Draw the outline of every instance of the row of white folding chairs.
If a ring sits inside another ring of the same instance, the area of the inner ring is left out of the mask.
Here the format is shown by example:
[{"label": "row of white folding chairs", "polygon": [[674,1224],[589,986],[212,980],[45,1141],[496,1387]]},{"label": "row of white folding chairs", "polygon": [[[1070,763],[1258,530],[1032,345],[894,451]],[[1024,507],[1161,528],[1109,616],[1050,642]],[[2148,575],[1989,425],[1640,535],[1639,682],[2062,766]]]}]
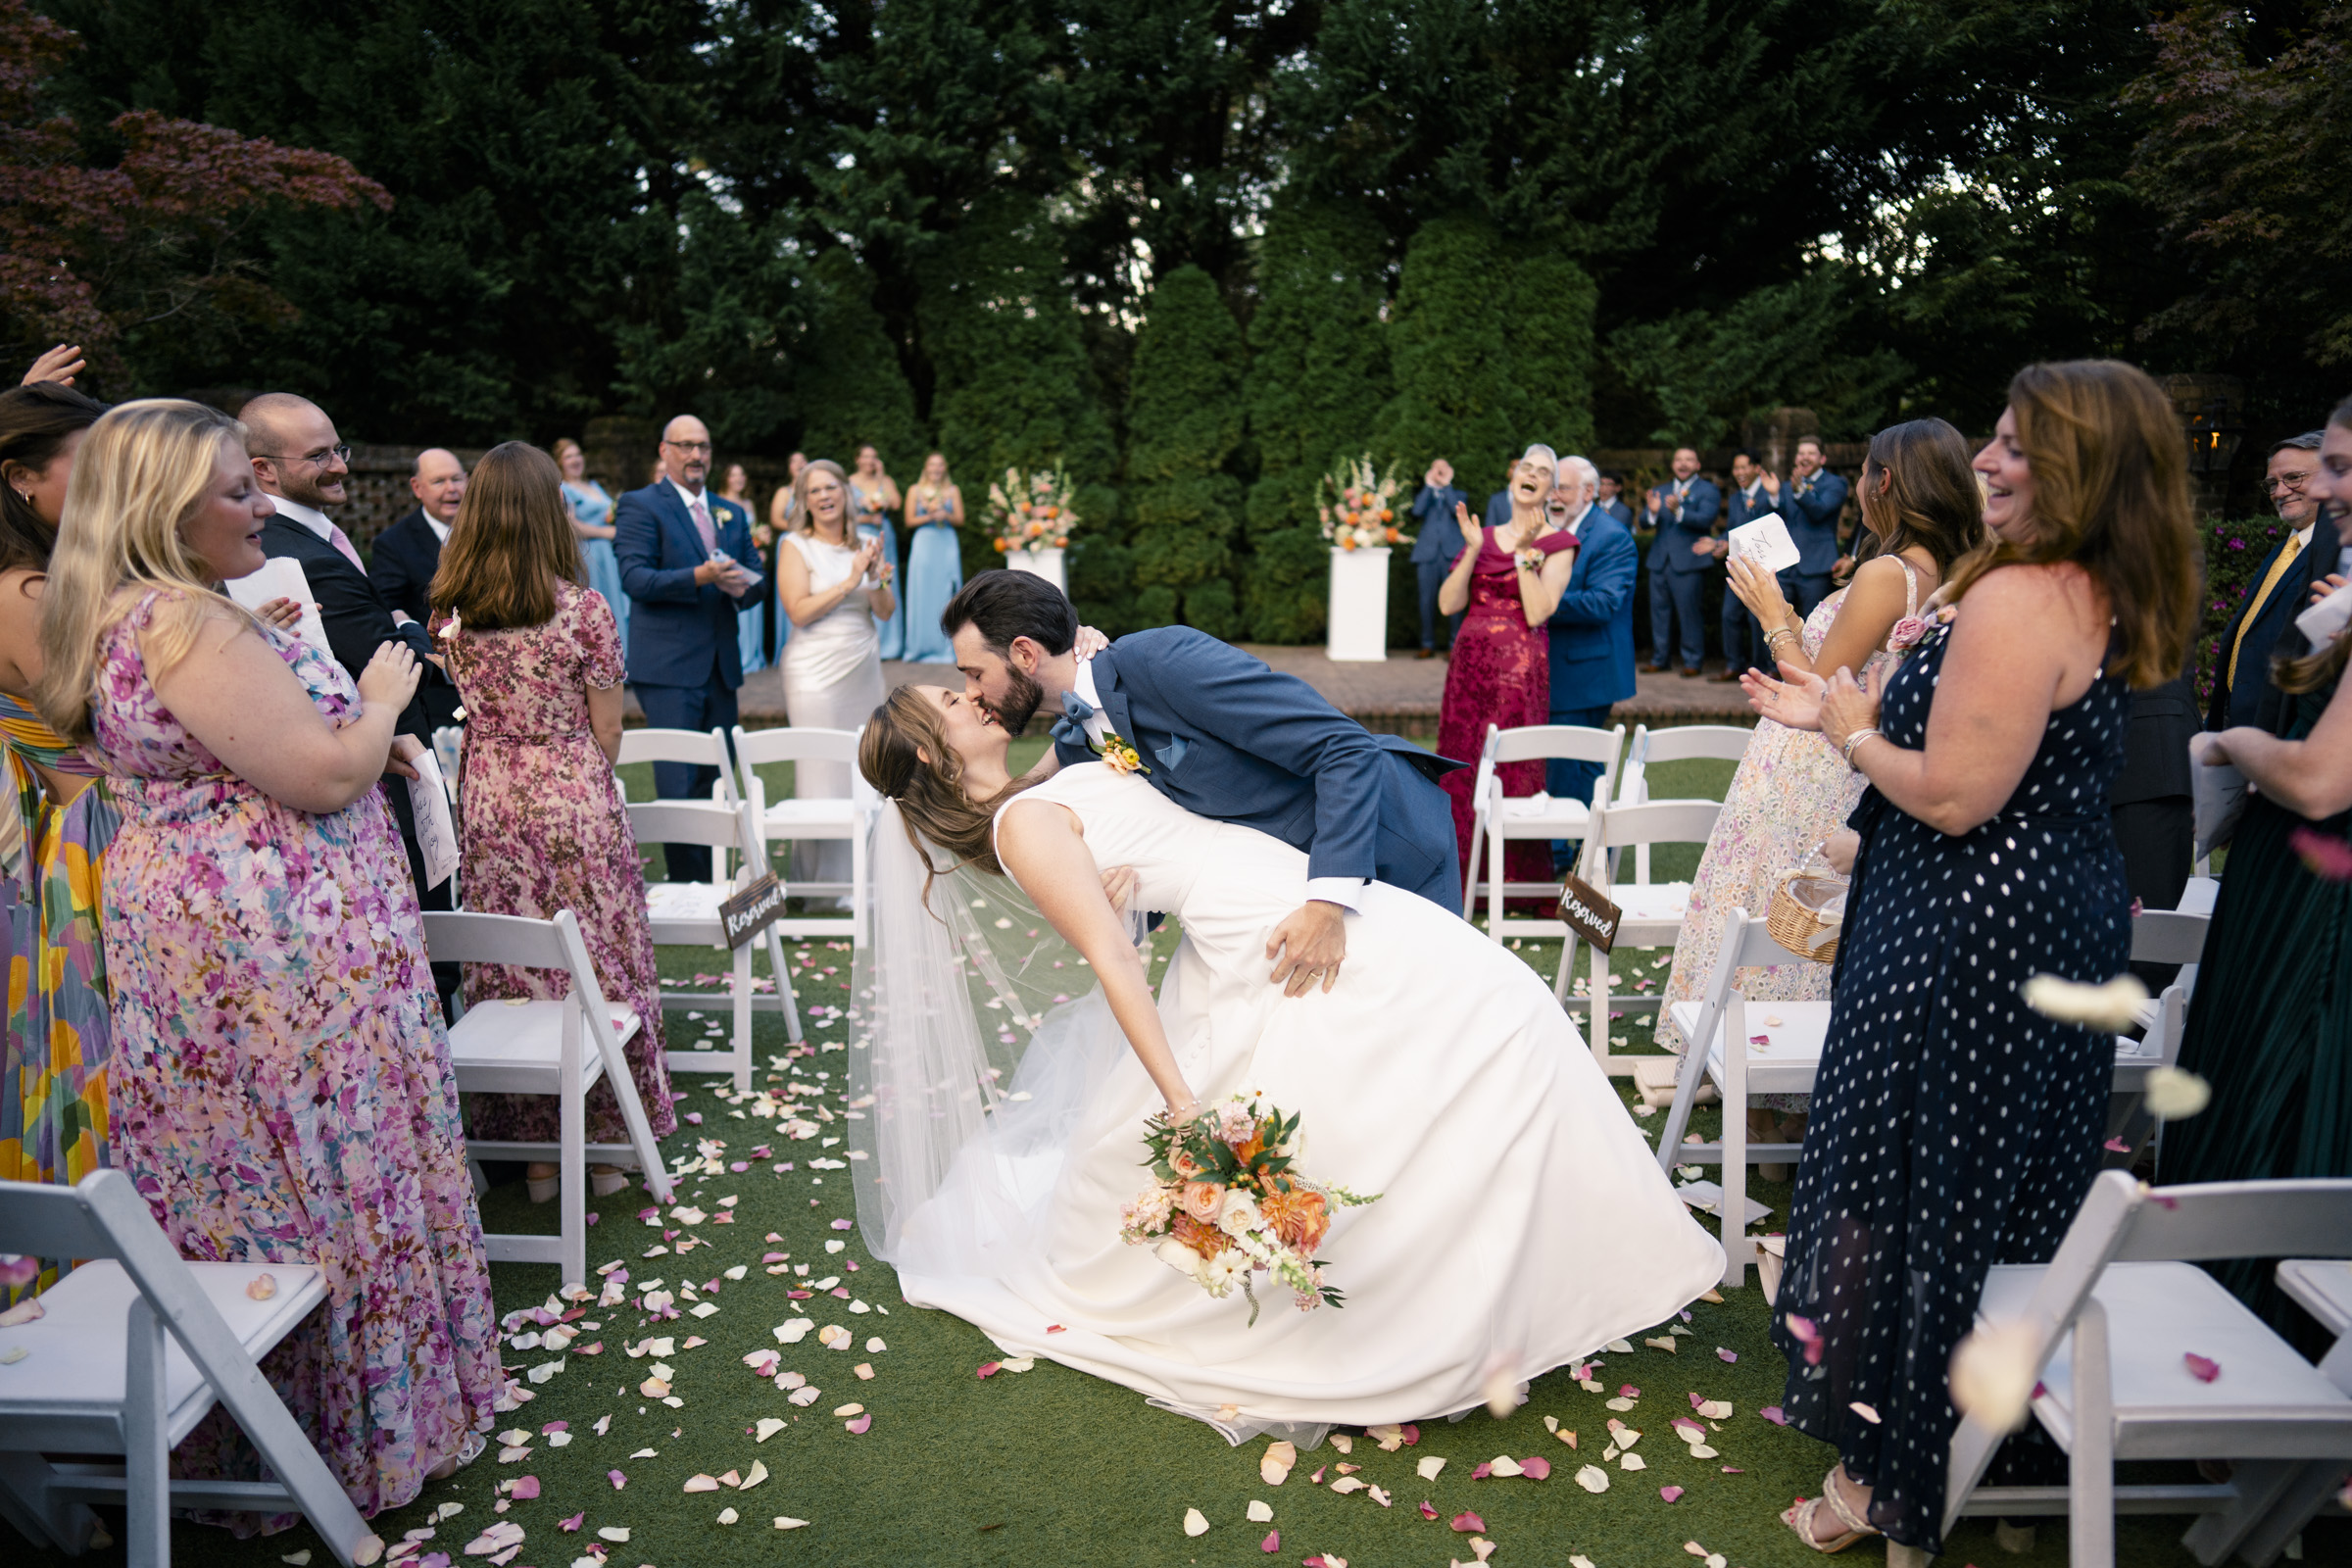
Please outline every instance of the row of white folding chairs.
[{"label": "row of white folding chairs", "polygon": [[[1749,1143],[1746,1113],[1751,1096],[1812,1093],[1830,1024],[1830,1001],[1751,1001],[1737,987],[1743,969],[1807,963],[1772,937],[1765,920],[1737,907],[1730,912],[1713,971],[1699,1000],[1673,1003],[1668,1010],[1685,1042],[1673,1099],[1656,1155],[1669,1174],[1676,1164],[1716,1164],[1722,1168],[1718,1211],[1727,1256],[1725,1284],[1739,1288],[1757,1250],[1745,1227],[1770,1211],[1745,1197],[1749,1164],[1792,1162],[1802,1154],[1803,1144]],[[2181,973],[2143,1013],[2143,1037],[2118,1036],[2108,1133],[2135,1151],[2150,1129],[2141,1105],[2152,1071],[2176,1065],[2210,916],[2207,912],[2149,910],[2133,919],[2131,962],[2183,965]],[[1712,1079],[1723,1100],[1723,1134],[1716,1142],[1683,1142],[1700,1086]]]}]

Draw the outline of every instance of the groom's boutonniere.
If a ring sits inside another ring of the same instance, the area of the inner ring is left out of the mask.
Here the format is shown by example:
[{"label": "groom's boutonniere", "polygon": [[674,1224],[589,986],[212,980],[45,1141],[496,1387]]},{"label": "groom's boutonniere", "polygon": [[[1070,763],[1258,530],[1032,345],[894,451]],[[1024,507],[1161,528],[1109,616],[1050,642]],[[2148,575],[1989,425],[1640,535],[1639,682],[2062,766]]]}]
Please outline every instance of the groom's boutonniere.
[{"label": "groom's boutonniere", "polygon": [[1137,749],[1117,733],[1105,730],[1102,746],[1094,749],[1105,765],[1115,772],[1123,774],[1134,773],[1148,774],[1152,771],[1143,761]]}]

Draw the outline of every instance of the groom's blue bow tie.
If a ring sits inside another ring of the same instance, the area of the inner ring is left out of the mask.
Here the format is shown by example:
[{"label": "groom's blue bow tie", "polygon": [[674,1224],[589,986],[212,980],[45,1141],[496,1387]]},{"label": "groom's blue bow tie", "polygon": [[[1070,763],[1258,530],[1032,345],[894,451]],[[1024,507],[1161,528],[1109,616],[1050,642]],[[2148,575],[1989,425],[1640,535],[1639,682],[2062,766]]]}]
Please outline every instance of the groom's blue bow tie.
[{"label": "groom's blue bow tie", "polygon": [[1062,699],[1063,716],[1052,723],[1051,732],[1055,741],[1078,747],[1091,749],[1091,743],[1085,729],[1085,721],[1095,716],[1096,709],[1074,692],[1064,692]]}]

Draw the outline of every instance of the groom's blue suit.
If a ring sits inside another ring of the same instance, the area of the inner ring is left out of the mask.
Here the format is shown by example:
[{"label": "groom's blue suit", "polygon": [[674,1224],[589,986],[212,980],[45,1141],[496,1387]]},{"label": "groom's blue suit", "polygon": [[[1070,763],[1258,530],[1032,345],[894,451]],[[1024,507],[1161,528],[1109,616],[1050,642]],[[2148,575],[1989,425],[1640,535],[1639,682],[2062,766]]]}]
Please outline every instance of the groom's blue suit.
[{"label": "groom's blue suit", "polygon": [[[1333,707],[1307,684],[1197,630],[1178,625],[1123,636],[1092,661],[1093,675],[1107,728],[1137,747],[1153,787],[1175,803],[1202,816],[1257,828],[1309,855],[1308,876],[1378,880],[1423,896],[1458,914],[1460,884],[1449,800],[1434,779],[1465,764],[1440,758],[1398,737],[1373,734]],[[1065,765],[1094,760],[1089,748],[1057,739],[1055,756]]]}]

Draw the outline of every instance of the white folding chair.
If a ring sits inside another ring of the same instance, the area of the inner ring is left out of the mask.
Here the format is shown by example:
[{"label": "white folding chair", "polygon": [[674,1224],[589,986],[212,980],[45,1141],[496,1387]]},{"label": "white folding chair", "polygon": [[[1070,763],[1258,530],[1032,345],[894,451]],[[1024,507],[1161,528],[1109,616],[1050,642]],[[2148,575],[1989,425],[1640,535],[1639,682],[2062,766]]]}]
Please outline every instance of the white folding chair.
[{"label": "white folding chair", "polygon": [[2141,1005],[2136,1018],[2142,1037],[2117,1036],[2116,1070],[2107,1136],[2130,1145],[2132,1152],[2113,1155],[2115,1161],[2128,1166],[2143,1141],[2155,1135],[2160,1161],[2162,1127],[2143,1111],[2146,1081],[2157,1068],[2176,1066],[2184,1032],[2185,1018],[2211,916],[2203,912],[2145,910],[2132,921],[2132,962],[2180,965],[2180,974],[2164,992]]},{"label": "white folding chair", "polygon": [[[1478,894],[1484,890],[1489,904],[1489,934],[1499,942],[1507,936],[1560,936],[1567,928],[1557,920],[1505,919],[1502,903],[1506,897],[1557,897],[1558,882],[1506,883],[1505,845],[1509,840],[1583,840],[1589,828],[1593,801],[1608,801],[1615,787],[1624,741],[1623,724],[1607,729],[1562,725],[1531,726],[1504,730],[1489,725],[1473,786],[1474,815],[1471,861],[1465,880],[1465,918],[1472,918]],[[1498,769],[1507,763],[1555,760],[1599,763],[1603,770],[1589,800],[1554,799],[1545,792],[1527,797],[1505,796]],[[1485,856],[1486,879],[1479,878],[1481,852]]]},{"label": "white folding chair", "polygon": [[[713,767],[718,774],[710,792],[710,801],[732,808],[741,805],[724,730],[714,727],[708,731],[656,728],[623,729],[616,766],[635,762],[658,763],[665,762]],[[721,885],[727,880],[715,857],[711,872],[712,885]],[[625,786],[621,796],[626,801]]]},{"label": "white folding chair", "polygon": [[[627,808],[637,843],[698,843],[711,849],[714,877],[711,883],[648,882],[648,913],[654,945],[727,945],[720,907],[728,897],[767,872],[766,857],[746,806],[672,801],[629,805]],[[663,1056],[670,1072],[728,1072],[738,1093],[750,1090],[753,1059],[752,1015],[755,1009],[779,1012],[785,1017],[788,1041],[799,1045],[804,1037],[790,971],[776,924],[768,926],[760,939],[732,949],[729,991],[725,995],[663,988],[660,999],[666,1005],[729,1005],[733,1024],[728,1052],[666,1049]],[[775,985],[771,997],[754,994],[754,947],[765,948]],[[732,878],[723,874],[730,853],[740,858],[740,869]]]},{"label": "white folding chair", "polygon": [[[1672,1003],[1667,1010],[1686,1041],[1673,1103],[1657,1150],[1661,1167],[1670,1173],[1677,1163],[1721,1165],[1719,1211],[1727,1262],[1725,1285],[1740,1287],[1756,1250],[1745,1227],[1771,1211],[1759,1203],[1752,1214],[1746,1195],[1747,1166],[1754,1162],[1793,1162],[1802,1152],[1802,1144],[1749,1144],[1746,1113],[1749,1096],[1770,1093],[1811,1094],[1829,1028],[1831,1008],[1829,1001],[1749,1002],[1736,985],[1742,968],[1808,962],[1770,937],[1766,921],[1736,907],[1728,916],[1716,964],[1701,1000]],[[1723,1097],[1723,1135],[1717,1143],[1683,1143],[1700,1083],[1712,1077]]]},{"label": "white folding chair", "polygon": [[[622,1048],[646,1025],[634,1011],[612,1008],[604,996],[572,911],[564,909],[548,919],[471,912],[424,911],[428,955],[436,961],[491,963],[563,972],[570,988],[562,1000],[487,1001],[471,1005],[448,1033],[457,1087],[463,1092],[555,1096],[559,1100],[560,1135],[558,1144],[468,1139],[470,1159],[553,1160],[561,1167],[560,1228],[558,1236],[500,1233],[483,1236],[490,1260],[557,1263],[566,1285],[585,1282],[587,1167],[588,1160],[640,1167],[657,1200],[666,1201],[670,1185]],[[585,1096],[600,1078],[610,1081],[628,1132],[627,1144],[587,1144],[585,1128]]]},{"label": "white folding chair", "polygon": [[[2352,1462],[2352,1364],[2314,1367],[2195,1263],[2208,1260],[2305,1254],[2317,1258],[2352,1257],[2352,1180],[2280,1180],[2147,1189],[2122,1171],[2102,1171],[2049,1265],[1994,1265],[1979,1305],[1979,1323],[2013,1326],[2031,1361],[2032,1413],[2071,1459],[2066,1488],[1990,1488],[1978,1485],[2004,1434],[1974,1416],[1963,1418],[1951,1441],[1942,1529],[1966,1515],[2067,1514],[2074,1568],[2094,1568],[2114,1562],[2113,1516],[2117,1511],[2200,1515],[2182,1541],[2202,1564],[2218,1564],[2234,1552],[2253,1564],[2267,1563],[2328,1496]],[[2231,1479],[2226,1484],[2117,1485],[2113,1468],[2122,1461],[2233,1460]],[[2198,1374],[2192,1356],[2220,1366],[2209,1382]]]},{"label": "white folding chair", "polygon": [[[92,1502],[125,1506],[127,1562],[134,1568],[161,1568],[170,1561],[170,1516],[175,1507],[303,1513],[338,1562],[349,1568],[363,1545],[380,1553],[381,1544],[256,1364],[327,1298],[322,1269],[301,1262],[185,1262],[177,1256],[127,1175],[102,1169],[73,1187],[0,1182],[0,1250],[86,1260],[39,1298],[45,1315],[0,1332],[0,1513],[36,1547],[79,1556],[98,1525]],[[218,1401],[259,1451],[271,1481],[170,1480],[169,1455]],[[49,1459],[48,1454],[119,1454],[122,1465]],[[257,1301],[247,1291],[266,1272],[275,1281],[275,1294]]]},{"label": "white folding chair", "polygon": [[[795,937],[847,937],[855,943],[864,942],[868,909],[866,828],[879,810],[880,800],[856,765],[860,731],[786,726],[748,731],[738,726],[733,733],[744,797],[752,804],[754,823],[764,841],[849,841],[853,875],[849,883],[810,881],[789,883],[794,895],[847,896],[851,911],[845,916],[793,916],[781,923],[781,933]],[[760,764],[809,761],[846,764],[852,784],[847,798],[796,797],[770,802],[756,768]]]},{"label": "white folding chair", "polygon": [[[1718,801],[1675,800],[1604,807],[1594,812],[1577,874],[1622,910],[1613,948],[1623,951],[1674,946],[1686,912],[1690,889],[1689,881],[1657,883],[1646,880],[1646,847],[1661,843],[1706,843],[1722,808]],[[1612,1054],[1608,1025],[1611,1008],[1610,955],[1593,948],[1588,984],[1589,1031],[1596,1060],[1613,1076],[1631,1076],[1637,1056]],[[1554,990],[1563,1006],[1569,1006],[1577,941],[1572,935],[1564,941]],[[1637,848],[1637,881],[1612,880],[1620,850]],[[1627,997],[1628,1009],[1655,1011],[1656,997]]]},{"label": "white folding chair", "polygon": [[[1637,726],[1629,751],[1629,760],[1612,800],[1625,806],[1651,802],[1647,771],[1652,764],[1702,759],[1740,761],[1755,732],[1751,728],[1727,725],[1679,725],[1653,730],[1645,724]],[[1637,882],[1647,882],[1650,877],[1647,844],[1636,846]]]}]

